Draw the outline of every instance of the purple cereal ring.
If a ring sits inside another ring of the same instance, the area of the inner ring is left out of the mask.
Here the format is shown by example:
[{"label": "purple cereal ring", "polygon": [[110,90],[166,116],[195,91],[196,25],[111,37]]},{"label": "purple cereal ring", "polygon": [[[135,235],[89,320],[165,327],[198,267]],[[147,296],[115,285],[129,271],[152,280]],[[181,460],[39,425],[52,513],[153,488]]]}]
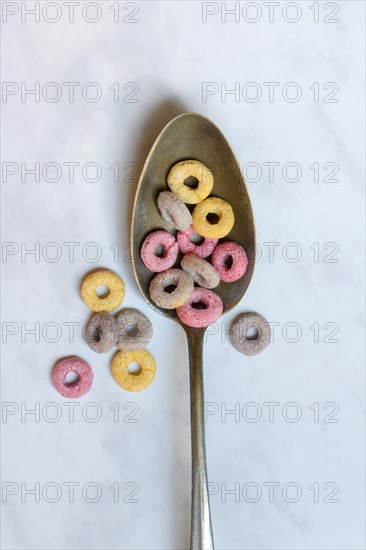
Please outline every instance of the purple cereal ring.
[{"label": "purple cereal ring", "polygon": [[117,315],[116,319],[118,330],[117,348],[123,351],[130,351],[139,350],[145,348],[150,341],[153,334],[153,328],[149,319],[140,311],[131,308],[127,308],[120,311]]},{"label": "purple cereal ring", "polygon": [[183,270],[187,272],[193,279],[197,284],[205,288],[211,289],[217,287],[220,282],[220,277],[218,273],[214,267],[207,261],[205,259],[201,258],[194,254],[188,254],[183,257],[181,262],[181,266]]},{"label": "purple cereal ring", "polygon": [[[194,287],[194,282],[191,276],[183,270],[173,268],[155,275],[149,286],[150,296],[153,302],[159,307],[166,309],[175,309],[182,305],[191,297]],[[174,287],[171,289],[168,287]]]},{"label": "purple cereal ring", "polygon": [[[74,356],[72,357],[66,358],[58,362],[54,367],[52,373],[52,378],[54,386],[60,394],[67,398],[79,398],[89,391],[93,382],[93,373],[89,364],[80,358]],[[78,377],[74,382],[66,383],[66,377],[69,372],[77,373]]]},{"label": "purple cereal ring", "polygon": [[[185,231],[179,231],[177,237],[178,244],[180,249],[182,253],[186,254],[193,253],[202,258],[206,258],[212,254],[218,242],[218,239],[205,238],[195,232],[195,231],[192,225]],[[196,237],[204,240],[201,244],[194,243],[191,239]]]},{"label": "purple cereal ring", "polygon": [[163,230],[159,230],[151,233],[145,239],[141,249],[141,258],[148,269],[154,272],[162,272],[172,267],[176,261],[179,249],[178,244],[174,236],[168,232]]},{"label": "purple cereal ring", "polygon": [[86,327],[85,334],[85,339],[90,348],[97,353],[105,353],[111,350],[116,343],[118,335],[118,329],[117,322],[114,316],[107,312],[99,313],[92,316]]},{"label": "purple cereal ring", "polygon": [[176,229],[181,230],[187,230],[192,223],[192,215],[184,202],[174,192],[164,191],[159,194],[157,202],[162,218]]},{"label": "purple cereal ring", "polygon": [[[220,317],[223,311],[223,304],[219,295],[212,291],[201,287],[196,287],[193,292],[190,299],[183,305],[177,308],[176,311],[179,318],[184,324],[191,327],[200,328],[205,327],[214,322]],[[197,309],[193,307],[193,304],[197,304],[202,303],[205,307],[205,309]]]},{"label": "purple cereal ring", "polygon": [[[240,314],[233,323],[231,329],[231,336],[234,347],[240,352],[249,356],[255,355],[260,353],[267,347],[271,340],[271,331],[269,323],[259,314],[252,312]],[[253,336],[248,336],[250,329],[254,330]]]},{"label": "purple cereal ring", "polygon": [[[234,242],[225,242],[218,245],[215,249],[212,256],[212,264],[219,274],[221,279],[225,282],[233,282],[241,278],[244,274],[247,268],[248,262],[247,256],[243,248],[238,244]],[[231,265],[227,263],[231,261]]]}]

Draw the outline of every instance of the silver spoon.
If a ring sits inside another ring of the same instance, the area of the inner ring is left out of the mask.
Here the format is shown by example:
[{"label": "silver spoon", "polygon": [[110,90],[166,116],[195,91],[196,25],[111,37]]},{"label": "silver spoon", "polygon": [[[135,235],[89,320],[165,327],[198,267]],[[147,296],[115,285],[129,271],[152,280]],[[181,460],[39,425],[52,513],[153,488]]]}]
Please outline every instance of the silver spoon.
[{"label": "silver spoon", "polygon": [[241,279],[233,283],[222,283],[214,290],[222,297],[225,313],[238,303],[248,288],[253,273],[255,254],[255,231],[252,210],[242,173],[234,154],[222,133],[209,119],[194,113],[185,113],[178,116],[168,123],[157,138],[149,153],[142,171],[136,193],[132,219],[131,242],[134,274],[141,293],[152,308],[161,314],[181,324],[185,331],[188,339],[190,374],[192,465],[191,543],[191,550],[210,550],[214,549],[207,485],[205,439],[203,415],[204,400],[202,358],[202,350],[205,328],[198,329],[185,326],[181,323],[174,310],[164,310],[156,306],[151,300],[149,294],[149,285],[153,275],[141,261],[139,253],[144,239],[152,231],[158,229],[173,230],[161,217],[157,205],[157,197],[161,190],[167,190],[166,180],[170,168],[176,163],[185,159],[196,159],[208,166],[214,175],[214,186],[211,194],[222,198],[231,204],[235,215],[235,225],[225,240],[232,240],[242,245],[248,256],[249,262],[247,270]]}]

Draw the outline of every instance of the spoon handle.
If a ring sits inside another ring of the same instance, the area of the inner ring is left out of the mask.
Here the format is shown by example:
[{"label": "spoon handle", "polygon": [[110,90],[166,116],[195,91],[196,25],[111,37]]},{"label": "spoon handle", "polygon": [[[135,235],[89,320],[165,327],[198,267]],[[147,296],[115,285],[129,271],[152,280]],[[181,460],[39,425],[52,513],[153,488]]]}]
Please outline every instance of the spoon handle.
[{"label": "spoon handle", "polygon": [[191,515],[191,541],[190,546],[191,550],[212,550],[214,549],[207,484],[206,461],[205,436],[203,408],[204,406],[204,393],[202,357],[204,329],[192,329],[187,331],[189,354],[190,376],[191,420],[192,473],[192,492]]}]

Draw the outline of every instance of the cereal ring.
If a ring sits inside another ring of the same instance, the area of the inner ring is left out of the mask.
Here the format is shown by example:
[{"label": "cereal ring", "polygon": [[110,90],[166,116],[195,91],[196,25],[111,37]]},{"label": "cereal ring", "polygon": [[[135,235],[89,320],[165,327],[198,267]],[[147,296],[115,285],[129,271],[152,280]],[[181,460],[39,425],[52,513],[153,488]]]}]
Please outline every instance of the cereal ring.
[{"label": "cereal ring", "polygon": [[153,328],[149,319],[141,312],[131,308],[123,310],[117,314],[117,322],[118,332],[117,347],[123,351],[131,351],[143,348],[148,344],[152,337],[153,333]]},{"label": "cereal ring", "polygon": [[97,353],[104,353],[109,351],[115,344],[117,340],[118,331],[117,328],[117,320],[109,313],[105,312],[95,314],[87,324],[85,334],[85,339],[90,348]]},{"label": "cereal ring", "polygon": [[148,269],[154,272],[161,272],[171,268],[176,261],[179,249],[178,244],[174,236],[168,232],[163,230],[159,230],[151,233],[145,239],[141,249],[141,258]]},{"label": "cereal ring", "polygon": [[[218,239],[212,239],[203,237],[197,233],[195,231],[191,225],[186,231],[179,231],[177,237],[178,244],[180,249],[184,254],[193,253],[202,258],[205,258],[211,255],[216,246],[218,242]],[[203,240],[203,242],[199,244],[194,242],[194,238],[198,239],[201,237]]]},{"label": "cereal ring", "polygon": [[[156,371],[156,364],[153,356],[146,349],[141,349],[127,352],[119,351],[115,354],[112,360],[112,374],[118,384],[126,390],[135,392],[140,391],[148,387],[154,379]],[[135,361],[140,364],[140,371],[131,374],[128,370],[128,366]]]},{"label": "cereal ring", "polygon": [[[176,193],[186,204],[197,204],[207,197],[211,192],[213,187],[214,181],[213,175],[209,168],[202,163],[196,160],[184,160],[174,165],[169,172],[167,180],[168,185],[172,192]],[[195,178],[198,181],[197,188],[192,188],[185,184],[185,181],[191,177]]]},{"label": "cereal ring", "polygon": [[[198,328],[205,327],[214,322],[220,317],[223,311],[223,304],[219,295],[212,291],[200,287],[196,287],[193,292],[189,300],[182,306],[177,308],[177,314],[179,318],[185,325]],[[205,309],[194,309],[193,304],[202,303],[205,307]]]},{"label": "cereal ring", "polygon": [[[113,311],[121,305],[125,295],[125,286],[123,280],[115,273],[109,270],[103,269],[91,273],[85,277],[81,287],[81,295],[84,302],[93,312],[106,312]],[[107,295],[103,297],[97,296],[96,289],[100,286],[107,286],[109,291]]]},{"label": "cereal ring", "polygon": [[[230,204],[222,199],[215,197],[211,197],[199,203],[195,208],[192,215],[193,225],[194,230],[205,237],[214,238],[218,239],[226,236],[231,230],[234,224],[234,214]],[[218,219],[217,223],[211,223],[208,219],[208,215],[216,215]]]},{"label": "cereal ring", "polygon": [[[71,399],[80,397],[87,393],[92,386],[93,380],[93,373],[89,364],[80,358],[73,356],[59,361],[53,368],[52,377],[53,383],[58,392],[63,396]],[[75,372],[79,377],[74,381],[70,383],[66,383],[66,377],[69,372]]]},{"label": "cereal ring", "polygon": [[181,263],[181,267],[192,277],[195,282],[201,286],[209,289],[217,287],[220,281],[220,277],[217,271],[210,263],[194,254],[189,254],[184,256]]},{"label": "cereal ring", "polygon": [[[231,328],[232,336],[232,343],[237,350],[242,353],[249,356],[255,355],[263,351],[268,345],[270,341],[270,326],[266,320],[260,315],[256,313],[243,313],[237,317]],[[253,336],[248,336],[248,331],[253,328],[258,332]]]},{"label": "cereal ring", "polygon": [[[244,274],[247,268],[248,263],[248,259],[244,249],[239,244],[232,242],[225,242],[218,245],[215,250],[212,256],[212,264],[215,268],[224,282],[233,282],[241,278]],[[229,263],[231,260],[231,266]]]},{"label": "cereal ring", "polygon": [[178,196],[171,192],[161,192],[158,197],[157,202],[161,215],[165,221],[166,221],[176,229],[181,230],[186,230],[192,224],[192,217],[190,212],[185,204]]},{"label": "cereal ring", "polygon": [[[153,302],[160,307],[166,309],[173,309],[183,305],[190,297],[192,295],[194,284],[192,277],[184,271],[180,269],[170,269],[155,276],[151,282],[149,288],[150,292],[150,296]],[[173,286],[177,287],[169,294],[168,287]]]}]

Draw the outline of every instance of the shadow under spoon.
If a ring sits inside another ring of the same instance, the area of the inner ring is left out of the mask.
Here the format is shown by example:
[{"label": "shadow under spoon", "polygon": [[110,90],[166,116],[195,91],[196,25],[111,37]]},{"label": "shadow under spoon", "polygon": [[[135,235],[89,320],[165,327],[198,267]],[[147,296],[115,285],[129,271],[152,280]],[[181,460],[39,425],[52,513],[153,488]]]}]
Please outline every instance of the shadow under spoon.
[{"label": "shadow under spoon", "polygon": [[205,438],[203,415],[204,393],[202,358],[202,351],[205,328],[191,328],[181,323],[175,311],[162,309],[155,305],[150,299],[149,288],[153,275],[142,262],[139,254],[145,237],[154,230],[163,229],[172,232],[172,228],[162,218],[157,206],[157,198],[160,192],[168,189],[166,183],[168,173],[173,165],[185,159],[196,159],[208,166],[214,176],[214,186],[211,194],[225,200],[231,204],[235,217],[235,223],[231,233],[224,239],[239,243],[246,251],[248,258],[248,267],[243,277],[234,283],[221,283],[215,290],[222,299],[225,313],[238,303],[248,288],[253,272],[255,256],[255,232],[253,216],[249,198],[238,161],[222,133],[209,119],[194,113],[183,113],[168,123],[157,138],[147,158],[139,180],[133,209],[131,239],[133,266],[135,277],[139,288],[145,299],[154,310],[182,325],[186,333],[188,342],[190,373],[191,429],[192,465],[191,542],[191,550],[210,550],[214,549],[207,484]]}]

